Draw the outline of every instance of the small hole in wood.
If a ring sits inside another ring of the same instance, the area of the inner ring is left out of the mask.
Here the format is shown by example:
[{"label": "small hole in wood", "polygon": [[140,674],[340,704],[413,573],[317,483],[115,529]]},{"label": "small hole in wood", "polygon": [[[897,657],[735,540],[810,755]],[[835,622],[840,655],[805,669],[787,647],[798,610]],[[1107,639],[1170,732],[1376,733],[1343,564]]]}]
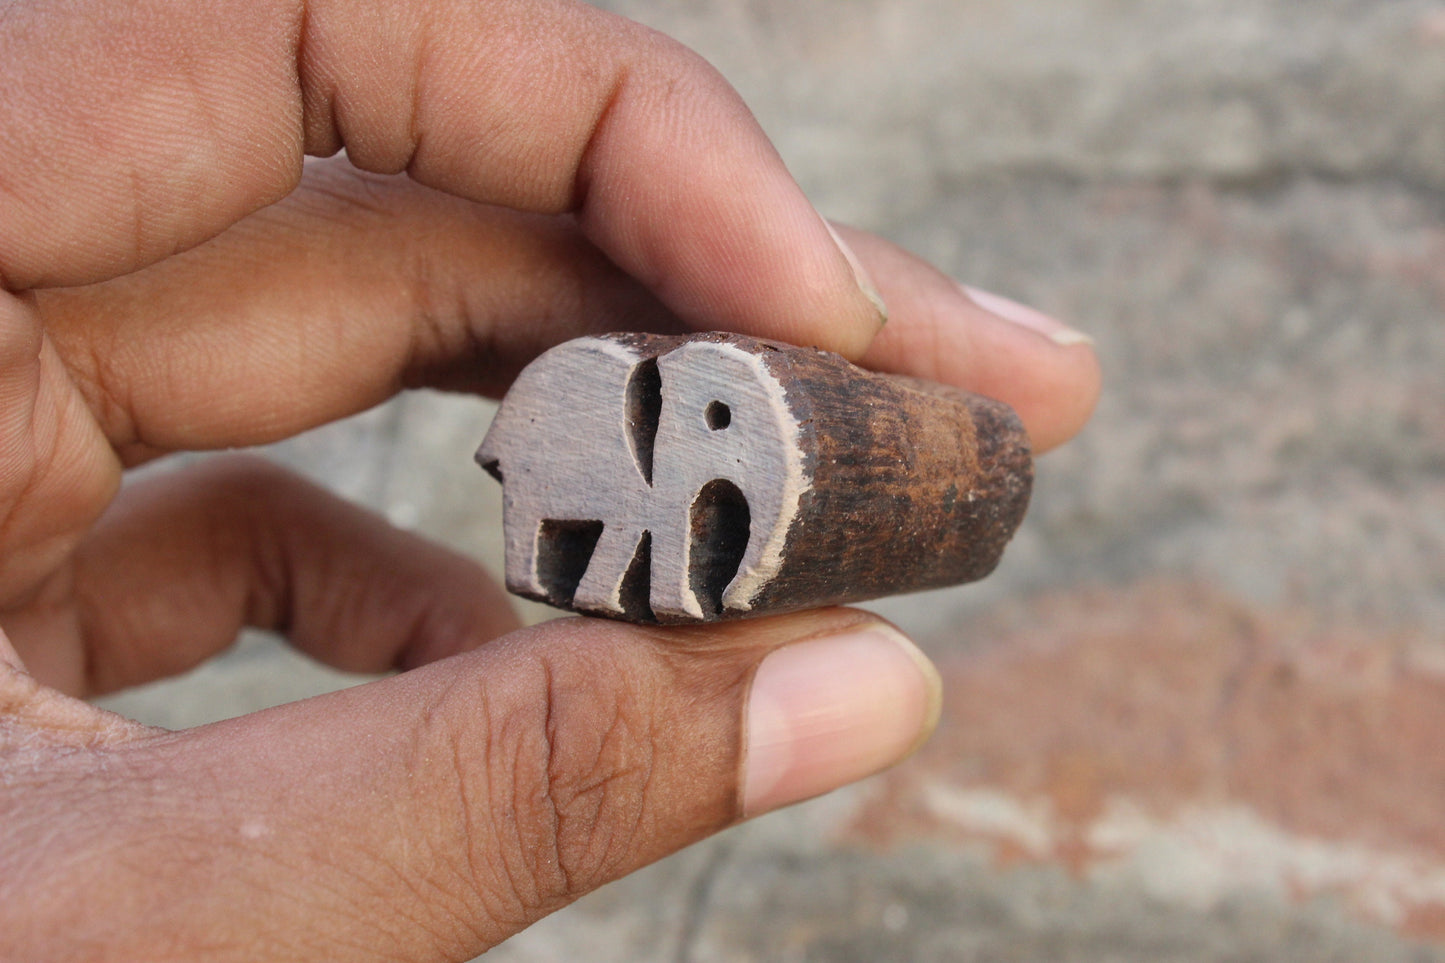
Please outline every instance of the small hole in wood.
[{"label": "small hole in wood", "polygon": [[716,479],[704,486],[695,499],[690,512],[689,580],[691,589],[706,614],[717,615],[722,613],[724,592],[739,570],[748,545],[750,529],[750,508],[745,497],[736,485],[724,479]]},{"label": "small hole in wood", "polygon": [[710,403],[705,410],[705,418],[708,428],[715,431],[728,428],[731,422],[731,411],[729,406],[725,403],[715,400]]},{"label": "small hole in wood", "polygon": [[580,582],[584,576],[604,527],[601,521],[548,520],[541,521],[537,538],[537,571],[539,580],[549,601],[561,607],[570,606]]}]

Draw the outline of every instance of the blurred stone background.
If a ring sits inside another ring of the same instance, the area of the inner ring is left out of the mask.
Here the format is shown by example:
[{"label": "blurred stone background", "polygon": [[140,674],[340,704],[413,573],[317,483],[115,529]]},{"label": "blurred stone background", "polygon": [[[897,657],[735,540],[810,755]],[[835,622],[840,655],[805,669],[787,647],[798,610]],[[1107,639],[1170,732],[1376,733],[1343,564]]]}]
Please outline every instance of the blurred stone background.
[{"label": "blurred stone background", "polygon": [[[879,604],[942,662],[950,691],[941,732],[919,757],[871,783],[756,822],[594,895],[489,954],[499,961],[1048,961],[1445,960],[1445,2],[1426,0],[614,0],[603,5],[667,31],[705,54],[741,90],[818,206],[829,216],[883,233],[967,281],[1042,307],[1095,336],[1108,382],[1095,422],[1075,444],[1043,460],[1031,515],[996,576],[981,585]],[[420,394],[273,449],[274,457],[411,527],[494,562],[499,489],[469,463],[490,411],[475,400]],[[108,700],[107,706],[176,728],[353,682],[310,665],[269,640],[249,637],[225,658],[187,677]]]}]

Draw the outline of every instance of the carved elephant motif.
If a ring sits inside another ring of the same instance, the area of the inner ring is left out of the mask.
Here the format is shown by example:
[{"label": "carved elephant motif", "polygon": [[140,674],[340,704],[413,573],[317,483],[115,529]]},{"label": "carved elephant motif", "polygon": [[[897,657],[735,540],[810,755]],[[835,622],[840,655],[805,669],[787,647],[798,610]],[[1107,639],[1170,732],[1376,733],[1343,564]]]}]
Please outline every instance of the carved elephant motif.
[{"label": "carved elephant motif", "polygon": [[624,336],[574,340],[550,350],[522,372],[503,404],[477,456],[482,465],[503,481],[508,587],[516,593],[582,611],[613,616],[704,620],[726,609],[745,612],[755,591],[776,572],[788,526],[796,515],[804,479],[797,424],[785,402],[781,385],[759,356],[731,342],[687,342],[661,354],[657,343]]},{"label": "carved elephant motif", "polygon": [[864,372],[834,354],[714,332],[686,337],[622,334],[577,339],[550,349],[522,371],[503,402],[476,460],[503,483],[507,586],[514,593],[575,611],[641,622],[695,622],[800,609],[973,580],[991,571],[1026,509],[1033,474],[1027,439],[1013,411],[998,402],[910,379]]}]

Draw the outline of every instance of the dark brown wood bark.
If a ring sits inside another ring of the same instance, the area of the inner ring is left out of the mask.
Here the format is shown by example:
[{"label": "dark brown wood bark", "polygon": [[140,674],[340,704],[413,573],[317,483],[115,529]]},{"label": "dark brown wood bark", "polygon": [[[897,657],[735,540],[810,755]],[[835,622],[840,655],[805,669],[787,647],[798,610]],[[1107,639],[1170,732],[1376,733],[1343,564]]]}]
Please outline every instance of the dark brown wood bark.
[{"label": "dark brown wood bark", "polygon": [[784,351],[779,374],[806,427],[812,482],[788,538],[784,567],[755,600],[754,607],[774,612],[863,600],[979,580],[992,572],[1025,514],[1034,477],[1029,442],[1017,415],[1003,403],[917,379],[866,372],[834,354],[803,348]]}]

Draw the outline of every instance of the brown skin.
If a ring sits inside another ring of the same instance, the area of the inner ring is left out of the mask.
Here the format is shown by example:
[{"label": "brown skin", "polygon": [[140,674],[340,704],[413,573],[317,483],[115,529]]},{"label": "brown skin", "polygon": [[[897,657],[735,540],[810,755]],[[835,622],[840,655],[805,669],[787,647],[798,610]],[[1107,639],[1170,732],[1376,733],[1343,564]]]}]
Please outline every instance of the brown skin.
[{"label": "brown skin", "polygon": [[[836,610],[715,629],[655,631],[575,620],[519,631],[496,586],[477,568],[269,466],[229,459],[118,491],[123,467],[174,451],[266,443],[366,408],[411,385],[495,392],[537,351],[576,334],[616,328],[725,329],[835,349],[880,369],[918,374],[998,397],[1018,409],[1040,450],[1079,429],[1098,395],[1098,365],[1087,347],[1063,347],[980,309],[938,272],[877,238],[845,232],[891,309],[886,333],[844,259],[733,91],[694,54],[636,25],[571,0],[137,2],[13,0],[0,14],[0,540],[0,955],[22,959],[467,959],[574,897],[738,819],[741,728],[749,679],[768,651],[868,619]],[[180,734],[150,731],[76,699],[178,672],[225,648],[243,623],[279,628],[315,658],[354,670],[412,669],[372,685]],[[302,165],[344,147],[348,158]]]}]

